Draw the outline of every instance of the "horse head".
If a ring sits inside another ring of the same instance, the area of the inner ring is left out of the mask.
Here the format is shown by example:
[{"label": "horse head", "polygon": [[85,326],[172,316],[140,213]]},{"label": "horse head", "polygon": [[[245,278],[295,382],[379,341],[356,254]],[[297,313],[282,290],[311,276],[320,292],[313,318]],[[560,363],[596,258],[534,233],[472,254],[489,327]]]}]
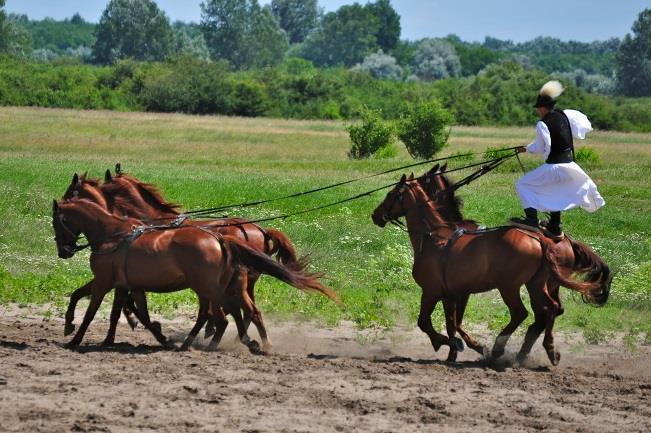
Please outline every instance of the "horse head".
[{"label": "horse head", "polygon": [[77,242],[81,231],[71,223],[64,210],[55,199],[53,202],[52,215],[52,222],[55,235],[55,240],[57,247],[58,256],[63,259],[67,259],[72,257],[78,249]]},{"label": "horse head", "polygon": [[106,209],[108,205],[107,201],[99,187],[99,180],[90,178],[85,173],[80,176],[75,173],[70,184],[65,192],[63,196],[63,200],[80,199],[87,199]]},{"label": "horse head", "polygon": [[374,223],[380,227],[384,227],[387,222],[398,220],[401,217],[405,216],[408,212],[418,201],[423,199],[414,189],[418,188],[422,194],[422,190],[415,179],[413,173],[408,177],[404,174],[392,190],[388,192],[384,200],[376,207],[371,216]]}]

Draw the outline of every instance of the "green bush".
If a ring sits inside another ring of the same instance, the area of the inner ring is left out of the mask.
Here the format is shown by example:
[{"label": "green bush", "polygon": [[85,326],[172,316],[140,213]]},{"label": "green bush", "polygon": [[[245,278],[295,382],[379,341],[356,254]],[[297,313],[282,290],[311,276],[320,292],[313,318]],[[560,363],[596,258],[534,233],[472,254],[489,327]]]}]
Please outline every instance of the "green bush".
[{"label": "green bush", "polygon": [[364,107],[360,112],[360,122],[346,126],[352,145],[348,154],[350,158],[360,159],[368,157],[378,152],[382,149],[392,146],[393,139],[394,135],[393,128],[390,124],[383,120],[379,111],[370,109]]},{"label": "green bush", "polygon": [[450,133],[450,127],[453,121],[453,116],[441,106],[437,99],[430,102],[423,102],[409,105],[398,121],[398,137],[405,145],[410,155],[415,158],[420,158],[429,159],[446,146]]},{"label": "green bush", "polygon": [[575,150],[575,161],[581,165],[592,166],[597,166],[601,164],[601,159],[596,150],[586,147],[582,147]]}]

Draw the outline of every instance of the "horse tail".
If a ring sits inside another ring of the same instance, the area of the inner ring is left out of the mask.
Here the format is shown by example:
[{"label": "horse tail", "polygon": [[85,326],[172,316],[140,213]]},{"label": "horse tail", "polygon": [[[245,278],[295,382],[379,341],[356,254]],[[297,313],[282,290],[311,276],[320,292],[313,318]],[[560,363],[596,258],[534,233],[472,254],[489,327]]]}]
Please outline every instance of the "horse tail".
[{"label": "horse tail", "polygon": [[323,274],[305,272],[305,268],[308,264],[308,260],[298,260],[290,267],[276,261],[272,259],[268,256],[250,247],[243,241],[233,237],[225,237],[224,240],[234,261],[239,263],[258,272],[270,275],[292,286],[304,291],[314,293],[319,293],[331,299],[337,303],[341,303],[339,296],[331,289],[325,286],[318,280]]},{"label": "horse tail", "polygon": [[277,259],[283,264],[292,268],[304,269],[307,264],[308,263],[302,264],[301,260],[297,259],[296,252],[293,244],[285,234],[278,230],[273,229],[264,230],[269,240],[269,246],[268,255],[276,255]]},{"label": "horse tail", "polygon": [[580,292],[586,301],[598,305],[602,305],[606,303],[608,299],[613,276],[608,265],[587,245],[581,242],[566,236],[572,248],[574,256],[574,262],[569,270],[573,274],[582,274],[584,278],[580,281],[563,275],[562,267],[568,268],[560,264],[554,252],[554,248],[547,246],[543,241],[543,246],[545,257],[550,266],[550,270],[553,276],[561,285]]}]

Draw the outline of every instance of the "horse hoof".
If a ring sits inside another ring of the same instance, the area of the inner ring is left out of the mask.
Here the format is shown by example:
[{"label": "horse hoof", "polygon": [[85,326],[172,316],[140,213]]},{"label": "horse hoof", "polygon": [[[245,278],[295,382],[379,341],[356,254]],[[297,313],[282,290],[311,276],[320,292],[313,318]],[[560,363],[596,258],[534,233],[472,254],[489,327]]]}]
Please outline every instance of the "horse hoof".
[{"label": "horse hoof", "polygon": [[254,340],[252,340],[248,345],[249,350],[252,354],[259,355],[264,353],[261,348],[258,342]]},{"label": "horse hoof", "polygon": [[504,353],[504,349],[497,349],[499,350],[493,349],[491,353],[490,354],[489,359],[493,361],[496,360],[501,357]]},{"label": "horse hoof", "polygon": [[77,348],[81,342],[73,340],[63,345],[64,348],[73,350]]},{"label": "horse hoof", "polygon": [[450,350],[450,351],[446,360],[446,363],[452,363],[456,362],[457,356],[457,351],[451,347]]},{"label": "horse hoof", "polygon": [[552,350],[547,352],[548,357],[553,366],[557,366],[559,364],[560,360],[560,353],[554,350]]},{"label": "horse hoof", "polygon": [[523,365],[526,360],[528,356],[528,354],[522,354],[518,353],[518,354],[516,357],[516,361],[517,365]]},{"label": "horse hoof", "polygon": [[160,322],[156,321],[152,321],[154,322],[151,322],[151,330],[158,333],[161,333],[161,326]]},{"label": "horse hoof", "polygon": [[129,325],[132,330],[136,330],[134,329],[137,328],[137,327],[139,323],[137,320],[133,319],[127,319],[127,321]]},{"label": "horse hoof", "polygon": [[74,332],[75,328],[75,325],[71,323],[66,323],[64,327],[64,336],[67,336]]},{"label": "horse hoof", "polygon": [[114,340],[110,339],[112,340],[104,340],[101,344],[102,347],[109,347],[113,345],[114,344]]},{"label": "horse hoof", "polygon": [[452,337],[450,340],[450,347],[455,349],[455,350],[459,352],[463,352],[465,347],[464,348],[464,344],[462,340],[456,337]]}]

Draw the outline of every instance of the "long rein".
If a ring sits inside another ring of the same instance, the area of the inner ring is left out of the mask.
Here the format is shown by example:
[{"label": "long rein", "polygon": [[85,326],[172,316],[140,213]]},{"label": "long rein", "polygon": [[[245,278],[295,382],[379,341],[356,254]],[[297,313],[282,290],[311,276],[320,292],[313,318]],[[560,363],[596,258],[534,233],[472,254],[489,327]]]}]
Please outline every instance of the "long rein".
[{"label": "long rein", "polygon": [[[138,226],[133,226],[131,230],[118,233],[110,237],[122,237],[122,241],[109,251],[93,251],[94,254],[109,254],[117,250],[124,241],[132,236],[139,236],[146,232],[181,228],[186,220],[193,217],[208,218],[224,218],[228,215],[210,215],[217,210],[223,210],[236,207],[247,207],[305,195],[339,186],[416,166],[438,161],[447,160],[467,155],[460,155],[440,158],[421,162],[350,180],[307,191],[280,197],[235,205],[231,205],[187,212],[180,214],[170,224],[151,225],[145,224]],[[479,166],[482,167],[451,186],[455,190],[466,185],[487,173],[498,166],[506,160],[518,154],[514,152],[488,160],[440,172],[440,174],[445,174]],[[376,192],[395,186],[399,182],[395,182],[334,202],[290,213],[252,220],[247,220],[246,223],[252,224],[284,219],[320,210],[356,200],[370,195]],[[218,224],[212,222],[209,227],[234,227],[241,226],[243,222]],[[78,245],[73,246],[75,252],[88,248],[90,244]],[[392,220],[391,223],[398,226],[405,226],[399,221]],[[168,217],[145,220],[150,221],[169,219]],[[515,150],[515,147],[501,150]],[[443,193],[445,189],[436,193]],[[211,214],[207,214],[209,210]],[[65,225],[66,229],[70,231]]]}]

